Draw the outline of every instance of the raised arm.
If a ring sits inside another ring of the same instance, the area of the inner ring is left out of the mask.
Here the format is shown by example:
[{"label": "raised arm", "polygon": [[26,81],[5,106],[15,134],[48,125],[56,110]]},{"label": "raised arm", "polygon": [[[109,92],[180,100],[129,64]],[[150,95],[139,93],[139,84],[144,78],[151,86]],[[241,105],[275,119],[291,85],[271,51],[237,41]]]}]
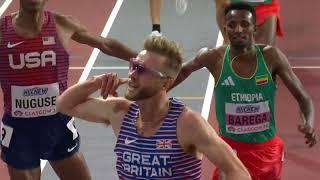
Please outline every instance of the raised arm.
[{"label": "raised arm", "polygon": [[[226,174],[226,180],[251,180],[249,173],[228,144],[225,143],[216,133],[209,123],[202,118],[200,114],[191,111],[187,109],[182,115],[178,121],[178,136],[179,140],[184,147],[190,147],[190,149],[196,149],[203,154],[214,164]],[[188,151],[188,148],[185,149]]]},{"label": "raised arm", "polygon": [[91,32],[82,24],[76,19],[71,16],[56,15],[56,19],[57,23],[61,28],[64,31],[71,33],[71,39],[72,39],[77,42],[84,44],[100,49],[103,53],[128,61],[133,57],[137,57],[137,52],[136,52],[120,42],[114,39],[110,38],[104,38]]},{"label": "raised arm", "polygon": [[282,80],[284,84],[288,89],[297,101],[300,107],[302,124],[298,125],[298,130],[304,134],[306,139],[307,139],[306,143],[311,147],[315,145],[317,141],[317,139],[314,127],[315,112],[311,97],[309,95],[305,90],[301,82],[292,69],[290,65],[286,56],[277,48],[272,49],[273,60],[271,61],[275,63],[275,74],[279,76]]},{"label": "raised arm", "polygon": [[88,121],[106,123],[106,124],[113,123],[110,121],[118,121],[127,110],[129,106],[129,102],[122,98],[108,98],[107,100],[96,98],[90,97],[90,95],[100,89],[102,95],[105,99],[109,94],[117,95],[116,90],[119,85],[124,83],[127,81],[124,79],[120,79],[114,74],[105,74],[103,75],[97,76],[90,80],[85,81],[82,83],[77,84],[67,89],[63,94],[58,97],[57,102],[57,108],[59,112],[72,116],[74,116]]},{"label": "raised arm", "polygon": [[230,3],[230,0],[215,0],[216,14],[216,18],[218,26],[223,36],[224,40],[224,44],[228,44],[229,43],[229,39],[228,41],[226,33],[224,30],[224,25],[223,27],[224,21],[224,16],[225,18],[224,12],[226,8]]}]

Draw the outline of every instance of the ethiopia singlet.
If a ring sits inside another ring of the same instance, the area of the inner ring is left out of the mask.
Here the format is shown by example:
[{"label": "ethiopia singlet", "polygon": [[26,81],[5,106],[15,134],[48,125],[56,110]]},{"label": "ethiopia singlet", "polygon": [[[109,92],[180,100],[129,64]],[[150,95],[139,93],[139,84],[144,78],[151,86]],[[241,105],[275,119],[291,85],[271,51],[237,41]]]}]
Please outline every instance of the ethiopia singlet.
[{"label": "ethiopia singlet", "polygon": [[273,137],[276,133],[275,122],[275,117],[274,113],[275,109],[275,98],[276,88],[271,75],[267,67],[262,53],[259,47],[255,45],[257,64],[255,73],[249,78],[243,78],[236,74],[232,68],[230,57],[230,46],[227,47],[225,52],[223,65],[220,77],[215,88],[215,102],[216,114],[219,124],[220,133],[222,133],[222,136],[230,138],[237,141],[257,143],[265,141]]},{"label": "ethiopia singlet", "polygon": [[11,16],[7,16],[1,20],[2,24],[1,32],[2,34],[0,46],[0,81],[4,96],[4,100],[5,112],[13,117],[26,118],[45,116],[56,114],[56,99],[59,94],[67,88],[67,83],[69,63],[69,56],[60,41],[56,29],[54,15],[49,12],[44,12],[44,23],[41,32],[33,38],[24,38],[15,33]]},{"label": "ethiopia singlet", "polygon": [[135,124],[138,116],[139,108],[137,104],[133,103],[124,118],[123,121],[115,148],[115,152],[117,156],[117,162],[116,166],[119,177],[120,180],[135,179],[143,180],[158,179],[169,180],[174,179],[179,180],[184,179],[193,180],[201,178],[201,160],[195,158],[195,157],[185,153],[178,141],[176,132],[177,128],[177,120],[184,109],[184,105],[176,99],[170,98],[170,107],[166,117],[158,131],[150,137],[143,137],[138,134]]},{"label": "ethiopia singlet", "polygon": [[272,3],[272,0],[231,0],[231,3],[237,3],[242,2],[247,3],[251,5],[266,4]]}]

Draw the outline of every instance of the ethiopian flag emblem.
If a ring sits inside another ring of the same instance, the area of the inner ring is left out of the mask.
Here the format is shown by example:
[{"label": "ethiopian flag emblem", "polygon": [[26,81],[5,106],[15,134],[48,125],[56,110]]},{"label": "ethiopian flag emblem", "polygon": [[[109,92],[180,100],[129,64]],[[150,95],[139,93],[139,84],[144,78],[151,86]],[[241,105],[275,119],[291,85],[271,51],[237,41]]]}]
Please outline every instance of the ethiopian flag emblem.
[{"label": "ethiopian flag emblem", "polygon": [[268,76],[266,73],[265,75],[257,76],[255,77],[256,85],[261,85],[269,83],[268,82]]}]

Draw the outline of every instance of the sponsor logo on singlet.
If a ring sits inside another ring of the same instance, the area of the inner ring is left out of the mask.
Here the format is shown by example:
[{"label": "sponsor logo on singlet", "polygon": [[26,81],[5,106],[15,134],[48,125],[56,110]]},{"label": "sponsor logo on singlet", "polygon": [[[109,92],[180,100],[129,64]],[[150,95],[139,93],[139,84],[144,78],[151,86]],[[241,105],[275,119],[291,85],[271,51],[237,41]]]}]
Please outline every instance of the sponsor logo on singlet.
[{"label": "sponsor logo on singlet", "polygon": [[59,86],[58,83],[42,85],[26,86],[11,86],[12,108],[12,117],[22,117],[26,118],[42,116],[46,116],[56,114],[56,99],[59,94]]}]

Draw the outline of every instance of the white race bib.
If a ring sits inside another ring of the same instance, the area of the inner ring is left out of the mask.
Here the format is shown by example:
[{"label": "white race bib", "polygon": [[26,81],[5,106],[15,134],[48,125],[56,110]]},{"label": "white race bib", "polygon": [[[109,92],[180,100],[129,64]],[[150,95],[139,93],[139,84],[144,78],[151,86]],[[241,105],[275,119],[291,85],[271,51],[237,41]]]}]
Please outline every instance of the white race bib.
[{"label": "white race bib", "polygon": [[5,125],[2,122],[1,125],[1,144],[6,147],[9,148],[10,143],[13,132],[13,128]]},{"label": "white race bib", "polygon": [[250,133],[261,132],[266,130],[270,128],[271,112],[270,113],[269,102],[267,101],[262,101],[264,102],[246,104],[234,103],[226,103],[225,107],[226,109],[226,132],[234,134],[245,134]]},{"label": "white race bib", "polygon": [[25,86],[12,86],[11,89],[12,117],[27,118],[43,116],[47,116],[56,114],[56,100],[59,95],[59,83],[54,83],[52,84],[41,85]]}]

